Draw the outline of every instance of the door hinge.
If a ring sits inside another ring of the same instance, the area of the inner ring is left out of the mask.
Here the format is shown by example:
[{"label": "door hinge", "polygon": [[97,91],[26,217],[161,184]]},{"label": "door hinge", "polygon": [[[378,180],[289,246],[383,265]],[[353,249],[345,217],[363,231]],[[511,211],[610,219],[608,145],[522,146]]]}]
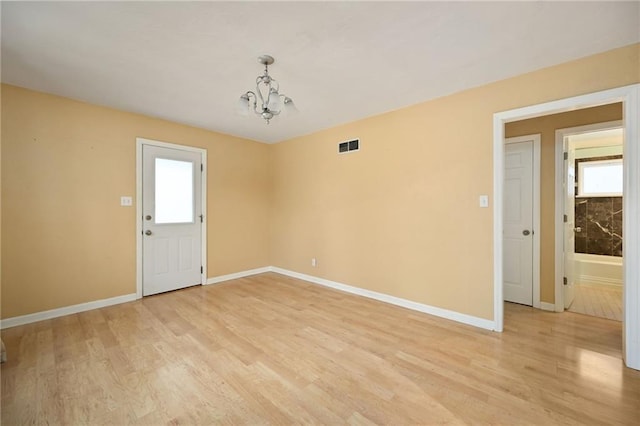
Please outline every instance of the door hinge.
[{"label": "door hinge", "polygon": [[563,285],[568,285],[568,282],[567,277],[563,277]]},{"label": "door hinge", "polygon": [[563,156],[564,158],[564,160],[568,160],[568,152],[564,152]]},{"label": "door hinge", "polygon": [[203,214],[199,215],[201,222],[202,224],[203,222]]},{"label": "door hinge", "polygon": [[565,213],[563,216],[563,222],[566,223],[568,222],[568,217]]},{"label": "door hinge", "polygon": [[201,164],[201,168],[200,166],[201,169],[201,172],[203,172],[203,164]]},{"label": "door hinge", "polygon": [[203,266],[201,266],[200,271],[201,269],[201,275],[203,272]]}]

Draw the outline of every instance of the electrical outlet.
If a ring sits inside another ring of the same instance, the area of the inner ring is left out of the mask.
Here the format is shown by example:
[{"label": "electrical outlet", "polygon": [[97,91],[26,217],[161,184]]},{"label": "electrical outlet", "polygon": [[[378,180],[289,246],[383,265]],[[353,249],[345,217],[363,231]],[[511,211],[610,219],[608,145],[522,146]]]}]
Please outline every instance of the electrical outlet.
[{"label": "electrical outlet", "polygon": [[123,206],[132,206],[132,197],[130,196],[122,196],[120,199],[120,205]]},{"label": "electrical outlet", "polygon": [[316,267],[317,266],[317,262],[316,258],[312,258],[311,261],[311,265],[312,267]]}]

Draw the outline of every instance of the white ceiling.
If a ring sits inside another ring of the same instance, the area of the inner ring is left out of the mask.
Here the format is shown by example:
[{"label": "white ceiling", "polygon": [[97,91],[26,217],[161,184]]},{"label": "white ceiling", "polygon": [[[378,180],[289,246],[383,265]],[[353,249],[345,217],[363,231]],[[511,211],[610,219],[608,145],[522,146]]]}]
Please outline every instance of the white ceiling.
[{"label": "white ceiling", "polygon": [[569,136],[569,141],[570,147],[577,149],[582,149],[607,146],[623,146],[623,129],[621,128],[595,131]]},{"label": "white ceiling", "polygon": [[[140,113],[268,143],[272,143],[399,108],[519,74],[640,41],[640,2],[591,2],[321,2],[1,2],[2,25],[2,82],[128,111]],[[236,114],[237,97],[254,87],[256,77],[262,70],[256,58],[265,53],[277,58],[269,73],[279,81],[281,92],[293,98],[301,114],[291,117],[278,117],[268,125],[256,116],[243,117]]]}]

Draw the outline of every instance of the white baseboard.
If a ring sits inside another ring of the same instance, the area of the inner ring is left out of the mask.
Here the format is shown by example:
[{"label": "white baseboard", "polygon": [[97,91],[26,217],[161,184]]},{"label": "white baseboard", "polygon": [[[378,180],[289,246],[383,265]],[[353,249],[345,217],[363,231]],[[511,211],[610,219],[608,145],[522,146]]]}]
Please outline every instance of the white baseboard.
[{"label": "white baseboard", "polygon": [[[496,330],[494,321],[481,318],[408,300],[382,293],[356,287],[341,283],[272,266],[268,266],[210,278],[206,284],[214,284],[258,274],[269,272],[273,272],[354,294],[410,309],[473,326],[489,330]],[[3,329],[58,317],[136,300],[136,293],[100,300],[61,308],[0,320],[0,329]],[[547,309],[547,305],[553,307],[553,305],[542,302],[542,309]]]},{"label": "white baseboard", "polygon": [[556,309],[556,308],[555,304],[544,302],[540,302],[540,309],[547,311],[552,311],[553,313]]},{"label": "white baseboard", "polygon": [[[104,307],[133,301],[137,299],[136,293],[131,294],[69,306],[54,309],[0,320],[0,329],[4,329],[54,318]],[[229,280],[271,271],[271,267],[264,267],[226,275],[209,278],[206,284],[213,284]]]},{"label": "white baseboard", "polygon": [[4,329],[8,328],[63,316],[95,309],[124,303],[136,300],[136,293],[126,295],[118,296],[111,298],[93,301],[55,309],[19,316],[0,320],[0,329]]},{"label": "white baseboard", "polygon": [[208,278],[206,283],[207,285],[220,283],[226,281],[245,277],[258,274],[272,271],[272,267],[268,266],[239,272],[220,276]]},{"label": "white baseboard", "polygon": [[309,275],[304,274],[276,267],[271,267],[271,271],[295,278],[358,295],[417,311],[458,322],[492,331],[496,329],[494,321],[468,315],[408,300],[385,294],[352,286]]}]

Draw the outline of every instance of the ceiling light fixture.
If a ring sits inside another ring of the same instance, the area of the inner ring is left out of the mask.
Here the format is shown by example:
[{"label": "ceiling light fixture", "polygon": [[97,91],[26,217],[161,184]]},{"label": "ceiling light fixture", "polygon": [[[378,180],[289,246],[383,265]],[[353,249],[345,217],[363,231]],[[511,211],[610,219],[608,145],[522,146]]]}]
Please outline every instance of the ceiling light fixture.
[{"label": "ceiling light fixture", "polygon": [[[258,57],[258,62],[265,66],[264,73],[256,78],[256,92],[248,91],[240,97],[238,107],[241,114],[245,116],[249,114],[250,107],[252,102],[254,112],[262,117],[268,123],[273,117],[279,115],[283,110],[287,113],[293,113],[297,110],[291,98],[279,93],[279,83],[268,74],[268,66],[274,63],[274,58],[269,55],[263,55]],[[258,100],[261,102],[258,107]]]}]

